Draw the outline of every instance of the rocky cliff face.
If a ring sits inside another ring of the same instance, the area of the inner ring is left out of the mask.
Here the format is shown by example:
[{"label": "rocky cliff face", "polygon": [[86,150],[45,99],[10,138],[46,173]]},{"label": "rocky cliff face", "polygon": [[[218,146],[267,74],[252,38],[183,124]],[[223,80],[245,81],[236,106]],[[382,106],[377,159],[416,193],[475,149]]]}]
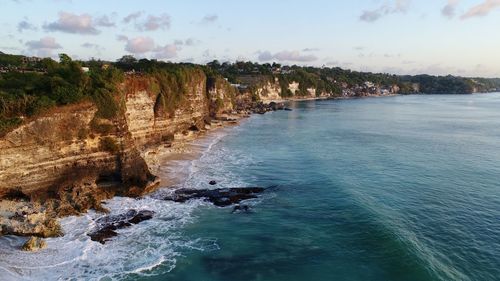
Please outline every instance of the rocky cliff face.
[{"label": "rocky cliff face", "polygon": [[282,91],[281,87],[277,78],[276,78],[274,82],[273,83],[269,82],[265,83],[262,87],[257,88],[256,93],[260,100],[264,102],[268,102],[272,101],[281,100],[282,98]]},{"label": "rocky cliff face", "polygon": [[[165,103],[165,89],[156,85],[166,82],[157,77],[141,76],[128,76],[116,96],[116,100],[120,107],[120,113],[112,118],[103,118],[99,116],[97,107],[91,102],[57,108],[52,112],[26,123],[0,139],[0,199],[31,199],[42,204],[45,210],[60,215],[72,214],[84,211],[89,208],[100,209],[99,202],[103,199],[118,194],[135,196],[141,194],[157,183],[140,153],[149,147],[172,141],[176,133],[203,128],[210,117],[231,109],[234,98],[221,81],[219,87],[207,92],[207,79],[201,71],[197,71],[192,77],[182,84],[182,94],[173,107]],[[219,102],[217,107],[211,106],[214,99]],[[4,226],[2,232],[10,233]]]},{"label": "rocky cliff face", "polygon": [[332,93],[320,92],[315,88],[311,87],[306,89],[305,93],[301,94],[300,87],[300,83],[293,81],[287,84],[286,89],[294,96],[283,98],[283,91],[278,79],[277,77],[274,82],[269,82],[265,83],[259,87],[257,87],[254,94],[259,97],[259,100],[265,103],[268,103],[272,101],[278,101],[283,100],[288,98],[301,99],[308,99],[322,97],[331,97],[335,96]]}]

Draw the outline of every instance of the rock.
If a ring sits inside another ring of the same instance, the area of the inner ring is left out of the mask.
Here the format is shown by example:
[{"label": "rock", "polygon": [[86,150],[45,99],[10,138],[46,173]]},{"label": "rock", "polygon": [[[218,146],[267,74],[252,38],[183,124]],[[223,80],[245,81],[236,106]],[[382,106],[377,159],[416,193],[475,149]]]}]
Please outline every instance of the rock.
[{"label": "rock", "polygon": [[46,248],[46,243],[42,238],[38,237],[33,237],[33,236],[22,246],[22,250],[25,251],[33,252]]},{"label": "rock", "polygon": [[234,207],[232,211],[232,213],[239,212],[243,212],[247,213],[251,212],[250,207],[247,205],[238,205],[234,206]]},{"label": "rock", "polygon": [[168,200],[176,202],[185,202],[191,199],[197,199],[202,198],[212,203],[217,206],[222,207],[228,206],[233,204],[237,204],[244,200],[256,198],[258,193],[262,193],[265,189],[260,187],[248,187],[246,188],[237,188],[215,189],[179,189],[174,192],[173,195],[170,195],[163,198],[164,200]]},{"label": "rock", "polygon": [[129,227],[133,224],[137,224],[143,221],[149,220],[153,218],[154,212],[152,211],[144,210],[138,211],[134,210],[130,210],[125,213],[117,215],[113,215],[102,217],[96,220],[97,225],[96,229],[88,234],[92,240],[103,244],[108,241],[113,237],[117,236],[118,234],[116,230],[124,228]]},{"label": "rock", "polygon": [[47,213],[46,209],[37,204],[38,203],[18,201],[0,200],[0,227],[0,235],[15,235],[24,236],[49,237],[55,237],[62,236],[62,231],[60,226],[56,219],[51,215]]},{"label": "rock", "polygon": [[278,108],[277,103],[275,102],[270,102],[268,106],[274,111],[276,111]]},{"label": "rock", "polygon": [[271,110],[275,111],[280,110],[284,110],[285,108],[285,104],[283,103],[270,102],[268,106]]},{"label": "rock", "polygon": [[218,183],[214,180],[212,180],[208,183],[211,185],[215,185]]},{"label": "rock", "polygon": [[286,107],[282,110],[288,111],[292,111],[292,109]]}]

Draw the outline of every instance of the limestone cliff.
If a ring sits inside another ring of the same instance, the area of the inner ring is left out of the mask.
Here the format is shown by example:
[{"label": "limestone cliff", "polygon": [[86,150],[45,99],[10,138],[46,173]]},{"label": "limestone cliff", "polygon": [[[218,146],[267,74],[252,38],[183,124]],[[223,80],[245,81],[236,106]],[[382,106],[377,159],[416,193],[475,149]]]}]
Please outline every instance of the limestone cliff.
[{"label": "limestone cliff", "polygon": [[[57,108],[51,112],[27,122],[0,139],[0,199],[19,199],[28,198],[42,204],[57,215],[64,215],[82,212],[89,208],[100,208],[99,202],[103,199],[118,194],[134,196],[142,194],[156,183],[156,178],[150,171],[141,154],[149,147],[172,141],[175,134],[190,130],[199,130],[210,122],[209,118],[233,109],[234,95],[226,81],[220,78],[216,86],[207,82],[207,78],[201,70],[194,69],[183,79],[164,76],[136,75],[129,75],[119,87],[114,99],[119,108],[119,112],[116,116],[104,118],[99,112],[99,108],[91,101]],[[3,228],[2,232],[10,233]]]}]

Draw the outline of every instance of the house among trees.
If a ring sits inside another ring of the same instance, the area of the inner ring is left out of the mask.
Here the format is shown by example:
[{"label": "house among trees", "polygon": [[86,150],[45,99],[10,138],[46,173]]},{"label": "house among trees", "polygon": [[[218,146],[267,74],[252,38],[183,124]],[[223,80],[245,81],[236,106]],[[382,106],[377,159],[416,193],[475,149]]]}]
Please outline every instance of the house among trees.
[{"label": "house among trees", "polygon": [[23,56],[22,59],[22,63],[25,64],[29,64],[36,63],[42,61],[42,58],[36,57],[27,57]]}]

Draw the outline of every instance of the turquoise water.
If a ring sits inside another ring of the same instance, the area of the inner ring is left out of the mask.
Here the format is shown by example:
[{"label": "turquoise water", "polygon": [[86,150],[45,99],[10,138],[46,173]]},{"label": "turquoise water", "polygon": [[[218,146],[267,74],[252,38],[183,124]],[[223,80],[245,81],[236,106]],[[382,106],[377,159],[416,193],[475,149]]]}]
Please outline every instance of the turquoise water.
[{"label": "turquoise water", "polygon": [[500,280],[500,94],[466,96],[407,96],[346,100],[300,102],[292,104],[294,111],[255,116],[230,131],[199,160],[188,183],[203,183],[212,178],[220,181],[222,186],[237,184],[265,186],[279,185],[252,204],[253,213],[231,214],[231,210],[204,206],[194,210],[195,220],[181,230],[183,236],[190,239],[206,239],[208,245],[201,250],[183,249],[174,269],[167,273],[161,265],[149,272],[152,276],[129,275],[129,279],[160,280],[450,280]]},{"label": "turquoise water", "polygon": [[121,213],[130,208],[154,210],[156,214],[154,219],[120,231],[120,235],[105,245],[90,241],[86,233],[94,227],[93,221],[101,215],[92,212],[84,216],[63,219],[66,237],[48,239],[48,249],[34,254],[23,253],[15,249],[24,242],[14,237],[0,237],[0,280],[64,280],[74,278],[84,280],[201,280],[205,281],[286,280],[399,280],[403,281],[456,280],[477,281],[500,280],[500,94],[459,96],[402,96],[345,100],[293,102],[294,111],[254,115],[236,127],[225,129],[205,141],[202,158],[180,166],[189,171],[184,187],[207,188],[209,180],[215,179],[221,187],[278,185],[250,203],[252,213],[231,213],[232,208],[218,208],[198,200],[182,204],[157,200],[151,197],[141,199],[115,198],[106,204],[112,213]]}]

